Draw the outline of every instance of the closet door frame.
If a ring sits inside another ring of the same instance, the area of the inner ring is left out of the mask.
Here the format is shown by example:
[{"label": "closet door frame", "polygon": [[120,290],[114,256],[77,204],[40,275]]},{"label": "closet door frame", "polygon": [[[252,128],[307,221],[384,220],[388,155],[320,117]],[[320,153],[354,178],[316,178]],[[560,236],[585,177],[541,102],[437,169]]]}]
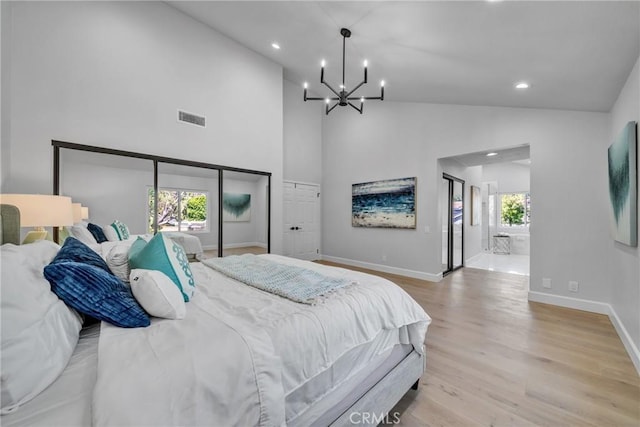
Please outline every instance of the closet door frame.
[{"label": "closet door frame", "polygon": [[[447,267],[443,272],[443,276],[444,276],[464,267],[464,229],[465,207],[464,193],[465,181],[461,179],[443,172],[442,178],[449,181],[447,197],[448,215],[446,219],[447,223],[448,237],[447,260]],[[453,244],[454,240],[453,223],[453,204],[454,182],[460,183],[462,188],[461,193],[462,201],[461,224],[461,233],[460,246],[461,256],[460,265],[456,266],[453,265],[454,260],[453,259],[454,249]]]},{"label": "closet door frame", "polygon": [[[154,194],[158,194],[158,166],[163,163],[187,166],[210,170],[218,177],[218,256],[223,257],[223,191],[224,171],[230,171],[264,176],[268,177],[267,208],[267,253],[271,253],[271,172],[246,169],[208,163],[167,157],[135,152],[81,144],[64,141],[52,140],[51,143],[53,150],[53,195],[60,195],[60,167],[61,149],[81,151],[153,161],[153,175]],[[54,241],[58,241],[59,235],[59,227],[53,227],[53,235]],[[154,234],[158,233],[157,215],[154,215]],[[157,212],[157,197],[154,199],[154,211]]]}]

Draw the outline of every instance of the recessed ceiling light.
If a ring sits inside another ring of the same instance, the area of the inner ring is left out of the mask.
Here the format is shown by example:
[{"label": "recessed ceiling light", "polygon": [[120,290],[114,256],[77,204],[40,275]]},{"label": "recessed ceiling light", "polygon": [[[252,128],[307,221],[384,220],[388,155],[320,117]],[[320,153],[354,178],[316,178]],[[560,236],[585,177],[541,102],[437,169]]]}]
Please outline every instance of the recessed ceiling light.
[{"label": "recessed ceiling light", "polygon": [[524,82],[520,82],[515,85],[516,90],[517,89],[527,89],[531,86],[528,83]]},{"label": "recessed ceiling light", "polygon": [[274,42],[270,45],[275,49],[278,50],[280,49],[280,45],[278,43]]},{"label": "recessed ceiling light", "polygon": [[495,156],[499,154],[496,152],[489,152],[491,153],[487,153],[486,156],[489,157]]}]

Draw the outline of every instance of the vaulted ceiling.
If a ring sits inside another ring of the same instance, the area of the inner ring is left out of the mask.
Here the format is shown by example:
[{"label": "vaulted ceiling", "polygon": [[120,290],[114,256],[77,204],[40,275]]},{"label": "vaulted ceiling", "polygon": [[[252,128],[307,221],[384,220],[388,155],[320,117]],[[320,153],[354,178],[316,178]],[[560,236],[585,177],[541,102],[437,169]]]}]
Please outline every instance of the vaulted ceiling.
[{"label": "vaulted ceiling", "polygon": [[[340,1],[313,2],[301,1],[213,1],[207,2],[171,1],[170,5],[283,66],[286,79],[298,84],[308,82],[311,90],[321,97],[329,94],[319,83],[320,60],[326,59],[326,80],[336,87],[341,83],[342,47],[341,27],[349,28],[353,33],[346,43],[346,87],[351,88],[362,79],[362,63],[366,58],[369,63],[369,82],[357,94],[376,96],[379,92],[378,81],[386,81],[385,99],[395,101],[557,109],[606,112],[610,110],[640,53],[640,2],[634,1],[367,1],[344,2]],[[516,90],[513,85],[524,80],[532,86],[526,90]],[[270,45],[276,41],[281,47],[278,51]]]}]

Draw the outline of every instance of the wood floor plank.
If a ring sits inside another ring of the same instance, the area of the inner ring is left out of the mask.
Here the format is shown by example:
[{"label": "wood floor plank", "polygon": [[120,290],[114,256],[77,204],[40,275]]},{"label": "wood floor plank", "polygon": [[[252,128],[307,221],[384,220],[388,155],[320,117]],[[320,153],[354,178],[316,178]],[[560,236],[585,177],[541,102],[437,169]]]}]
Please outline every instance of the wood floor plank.
[{"label": "wood floor plank", "polygon": [[400,425],[413,426],[585,426],[640,426],[640,379],[621,341],[607,316],[527,301],[528,277],[466,268],[449,275],[437,283],[345,266],[340,266],[385,277],[399,285],[417,301],[432,318],[425,343],[427,350],[427,368],[419,390],[407,393],[394,409],[401,414]]}]

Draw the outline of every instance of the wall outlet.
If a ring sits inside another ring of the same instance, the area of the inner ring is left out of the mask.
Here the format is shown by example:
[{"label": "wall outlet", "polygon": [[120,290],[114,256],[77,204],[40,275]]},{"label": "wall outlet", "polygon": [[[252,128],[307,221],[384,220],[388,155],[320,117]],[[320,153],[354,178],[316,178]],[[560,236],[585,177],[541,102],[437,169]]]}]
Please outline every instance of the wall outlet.
[{"label": "wall outlet", "polygon": [[543,288],[550,289],[551,289],[552,285],[551,284],[551,279],[549,278],[543,278],[542,280],[542,284]]},{"label": "wall outlet", "polygon": [[574,292],[578,292],[579,290],[579,283],[576,281],[569,281],[568,287],[569,291]]},{"label": "wall outlet", "polygon": [[386,255],[382,255],[382,261],[385,262],[387,261],[387,257]]}]

